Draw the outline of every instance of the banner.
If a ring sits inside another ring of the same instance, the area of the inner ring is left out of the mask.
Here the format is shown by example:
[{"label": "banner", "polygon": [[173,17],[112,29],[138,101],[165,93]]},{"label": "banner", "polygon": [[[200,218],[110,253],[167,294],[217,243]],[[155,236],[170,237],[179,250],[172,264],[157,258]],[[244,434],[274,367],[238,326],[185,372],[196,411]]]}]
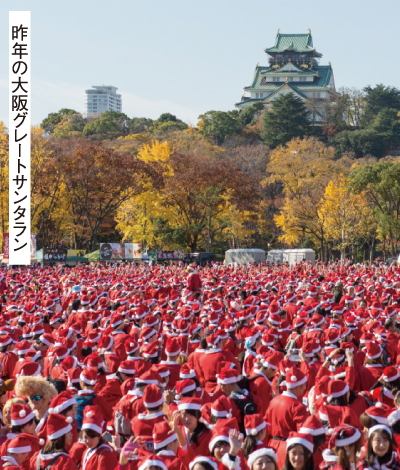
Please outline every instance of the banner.
[{"label": "banner", "polygon": [[125,258],[128,259],[141,259],[141,244],[139,243],[125,243]]},{"label": "banner", "polygon": [[100,243],[100,259],[107,260],[111,260],[124,259],[125,257],[125,244],[121,243]]},{"label": "banner", "polygon": [[171,251],[161,251],[157,252],[157,260],[182,260],[184,257],[184,251],[182,250],[175,250]]},{"label": "banner", "polygon": [[30,80],[31,82],[30,46],[31,32],[29,11],[9,11],[9,18],[9,235],[9,249],[8,257],[10,265],[29,265],[31,261],[30,237],[31,233],[31,209],[30,205],[31,193],[31,135],[30,131],[31,113]]},{"label": "banner", "polygon": [[[36,258],[37,246],[36,234],[31,234],[30,239],[30,254],[31,260]],[[5,233],[3,234],[4,244],[4,250],[3,259],[5,260],[9,260],[9,233]]]},{"label": "banner", "polygon": [[67,250],[66,249],[54,248],[43,248],[43,261],[46,262],[53,261],[57,262],[61,262],[66,261],[67,254]]},{"label": "banner", "polygon": [[68,249],[67,252],[67,256],[70,257],[85,257],[86,251],[87,250],[76,250]]}]

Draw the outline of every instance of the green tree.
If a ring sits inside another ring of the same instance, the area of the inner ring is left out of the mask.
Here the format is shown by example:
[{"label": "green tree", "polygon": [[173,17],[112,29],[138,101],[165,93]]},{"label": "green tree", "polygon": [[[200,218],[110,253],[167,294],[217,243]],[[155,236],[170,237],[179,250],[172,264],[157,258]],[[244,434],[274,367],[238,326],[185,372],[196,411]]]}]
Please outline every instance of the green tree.
[{"label": "green tree", "polygon": [[95,134],[106,134],[112,132],[118,132],[118,127],[114,122],[109,119],[102,119],[96,120],[89,123],[83,128],[82,135],[85,137]]},{"label": "green tree", "polygon": [[144,118],[135,118],[137,117],[130,119],[129,126],[129,133],[131,134],[135,134],[148,131],[146,130],[153,125],[153,121],[152,119]]},{"label": "green tree", "polygon": [[81,136],[84,128],[87,123],[87,119],[83,118],[83,117],[79,112],[74,114],[65,114],[62,119],[54,128],[52,134],[55,138],[59,138],[77,136],[75,137]]},{"label": "green tree", "polygon": [[400,143],[400,122],[397,109],[385,108],[379,112],[374,121],[372,127],[377,133],[381,135],[386,144],[386,148],[389,149],[397,147]]},{"label": "green tree", "polygon": [[157,121],[160,123],[169,122],[183,122],[180,120],[174,115],[170,113],[164,113],[162,114],[161,114]]},{"label": "green tree", "polygon": [[368,86],[364,88],[365,96],[365,106],[363,115],[361,119],[361,124],[363,127],[367,127],[373,122],[380,111],[384,109],[393,109],[400,110],[400,90],[394,87],[388,86],[384,86],[383,84],[379,84],[374,87]]},{"label": "green tree", "polygon": [[212,137],[217,145],[222,144],[226,138],[240,132],[242,126],[239,118],[239,114],[237,110],[225,112],[219,111],[209,111],[199,116],[199,120],[198,127],[201,134],[208,137]]},{"label": "green tree", "polygon": [[43,130],[49,133],[52,133],[56,125],[60,123],[62,120],[64,116],[72,115],[74,114],[78,114],[76,110],[66,108],[62,108],[61,110],[56,113],[51,113],[42,121],[41,126]]},{"label": "green tree", "polygon": [[335,148],[338,154],[342,154],[346,152],[354,152],[356,157],[360,158],[367,155],[371,155],[380,158],[385,155],[386,144],[385,140],[375,129],[361,129],[357,130],[345,130],[337,134],[330,139],[329,140],[329,144]]},{"label": "green tree", "polygon": [[242,110],[239,114],[239,120],[243,128],[246,125],[250,124],[253,120],[256,113],[264,109],[264,104],[261,102],[257,102]]},{"label": "green tree", "polygon": [[289,93],[285,95],[281,95],[273,102],[270,110],[265,112],[263,120],[263,131],[261,135],[265,142],[270,148],[274,148],[280,145],[284,145],[294,138],[299,137],[301,138],[309,133],[310,127],[308,117],[309,113],[303,101],[292,93]]},{"label": "green tree", "polygon": [[397,243],[399,239],[400,231],[400,163],[383,162],[379,162],[371,165],[367,165],[357,169],[350,173],[349,179],[352,190],[357,194],[364,192],[370,203],[373,208],[375,216],[378,222],[379,232],[382,234],[388,234],[390,239],[392,254],[395,255],[397,250]]}]

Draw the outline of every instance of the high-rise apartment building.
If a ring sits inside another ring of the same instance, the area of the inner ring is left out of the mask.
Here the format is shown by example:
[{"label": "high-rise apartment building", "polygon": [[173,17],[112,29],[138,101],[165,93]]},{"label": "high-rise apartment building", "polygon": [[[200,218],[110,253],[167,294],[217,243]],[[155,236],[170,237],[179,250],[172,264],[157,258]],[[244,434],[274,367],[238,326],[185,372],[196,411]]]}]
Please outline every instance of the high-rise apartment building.
[{"label": "high-rise apartment building", "polygon": [[100,114],[106,111],[111,111],[122,112],[122,102],[121,95],[116,93],[118,87],[110,86],[92,86],[92,88],[85,91],[86,95],[85,104],[85,112],[86,116],[96,114]]}]

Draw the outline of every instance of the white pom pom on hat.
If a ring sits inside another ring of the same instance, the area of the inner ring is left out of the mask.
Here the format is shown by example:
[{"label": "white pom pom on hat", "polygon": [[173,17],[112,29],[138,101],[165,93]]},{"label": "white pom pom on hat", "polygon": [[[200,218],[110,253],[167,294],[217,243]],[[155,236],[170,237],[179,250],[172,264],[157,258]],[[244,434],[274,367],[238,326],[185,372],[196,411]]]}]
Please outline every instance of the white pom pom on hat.
[{"label": "white pom pom on hat", "polygon": [[230,412],[226,414],[226,418],[229,419],[233,418],[232,417],[232,413]]},{"label": "white pom pom on hat", "polygon": [[90,411],[85,415],[89,418],[92,418],[93,416],[93,415],[92,411]]},{"label": "white pom pom on hat", "polygon": [[254,436],[258,435],[257,434],[257,430],[256,429],[252,429],[251,434]]},{"label": "white pom pom on hat", "polygon": [[181,399],[181,395],[177,394],[176,396],[175,394],[175,400],[180,400]]},{"label": "white pom pom on hat", "polygon": [[19,416],[22,418],[26,416],[26,410],[22,409],[24,410],[22,410],[19,412]]},{"label": "white pom pom on hat", "polygon": [[39,443],[42,447],[45,443],[45,440],[41,438],[40,440],[39,438]]},{"label": "white pom pom on hat", "polygon": [[296,380],[297,382],[297,377],[293,375],[292,377],[291,375],[291,381],[295,382]]},{"label": "white pom pom on hat", "polygon": [[74,419],[70,416],[69,415],[66,419],[66,422],[70,424],[72,424],[73,420]]},{"label": "white pom pom on hat", "polygon": [[48,411],[49,414],[51,414],[55,412],[54,409],[55,408],[49,408]]}]

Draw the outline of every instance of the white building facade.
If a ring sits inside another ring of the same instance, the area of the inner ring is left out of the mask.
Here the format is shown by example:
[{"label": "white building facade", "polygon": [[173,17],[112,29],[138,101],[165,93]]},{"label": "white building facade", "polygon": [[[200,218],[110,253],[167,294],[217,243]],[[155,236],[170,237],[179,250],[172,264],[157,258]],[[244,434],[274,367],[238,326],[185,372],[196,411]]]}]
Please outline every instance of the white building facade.
[{"label": "white building facade", "polygon": [[121,95],[116,93],[118,87],[110,86],[92,86],[92,88],[85,90],[86,95],[85,104],[85,115],[88,116],[95,114],[100,114],[106,111],[122,112],[122,102]]}]

